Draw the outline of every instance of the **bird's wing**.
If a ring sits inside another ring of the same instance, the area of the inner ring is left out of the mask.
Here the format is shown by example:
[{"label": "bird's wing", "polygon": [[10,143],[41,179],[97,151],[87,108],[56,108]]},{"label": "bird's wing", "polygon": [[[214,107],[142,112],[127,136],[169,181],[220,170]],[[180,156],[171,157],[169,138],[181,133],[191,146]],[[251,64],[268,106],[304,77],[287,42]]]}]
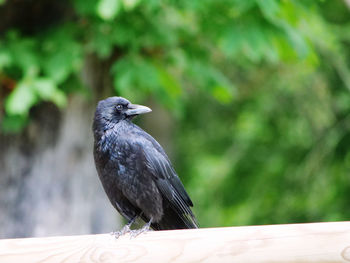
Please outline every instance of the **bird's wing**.
[{"label": "bird's wing", "polygon": [[177,174],[176,173],[164,151],[160,151],[152,145],[147,145],[149,146],[143,147],[144,157],[145,155],[146,163],[147,167],[153,176],[156,183],[159,189],[162,194],[169,202],[173,209],[177,212],[179,216],[183,218],[183,221],[193,227],[193,225],[198,226],[195,218],[190,208],[193,204]]}]

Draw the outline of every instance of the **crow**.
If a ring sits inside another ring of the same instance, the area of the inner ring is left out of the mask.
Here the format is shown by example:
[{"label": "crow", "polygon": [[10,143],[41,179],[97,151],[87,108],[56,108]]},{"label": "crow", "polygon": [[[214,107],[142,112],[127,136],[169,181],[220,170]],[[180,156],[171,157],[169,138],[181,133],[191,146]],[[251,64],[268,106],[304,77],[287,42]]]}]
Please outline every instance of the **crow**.
[{"label": "crow", "polygon": [[120,97],[110,97],[99,102],[97,106],[93,122],[94,144],[94,158],[96,167],[100,180],[107,195],[114,208],[128,221],[127,225],[123,228],[120,234],[132,231],[130,227],[138,217],[147,222],[140,232],[147,231],[150,227],[155,230],[187,229],[199,227],[191,208],[193,204],[191,200],[165,152],[158,142],[150,135],[132,122],[133,118],[140,114],[151,112],[150,108],[141,105],[131,104],[127,99]]}]

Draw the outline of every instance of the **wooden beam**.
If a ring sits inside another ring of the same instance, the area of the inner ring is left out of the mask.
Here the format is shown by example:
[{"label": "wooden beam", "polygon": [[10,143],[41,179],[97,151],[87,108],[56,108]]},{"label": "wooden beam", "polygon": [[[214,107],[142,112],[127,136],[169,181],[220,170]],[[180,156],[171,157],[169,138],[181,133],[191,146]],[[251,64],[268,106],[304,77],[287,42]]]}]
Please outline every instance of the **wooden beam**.
[{"label": "wooden beam", "polygon": [[17,262],[47,262],[51,263],[58,262],[350,262],[350,222],[331,222],[329,223],[318,223],[277,225],[213,228],[193,230],[155,231],[151,231],[131,239],[128,234],[117,239],[109,234],[36,238],[10,239],[0,240],[0,263]]}]

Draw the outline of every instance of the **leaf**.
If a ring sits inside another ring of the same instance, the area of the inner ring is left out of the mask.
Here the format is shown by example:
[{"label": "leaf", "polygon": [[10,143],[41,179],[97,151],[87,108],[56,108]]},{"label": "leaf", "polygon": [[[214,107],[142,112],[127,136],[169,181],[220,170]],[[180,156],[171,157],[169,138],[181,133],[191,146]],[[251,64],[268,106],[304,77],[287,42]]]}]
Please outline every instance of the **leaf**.
[{"label": "leaf", "polygon": [[182,91],[181,87],[177,79],[175,78],[164,69],[163,68],[159,66],[160,67],[157,67],[158,74],[158,78],[160,83],[167,91],[172,97],[178,97],[180,94],[181,96]]},{"label": "leaf", "polygon": [[48,78],[41,78],[36,80],[33,84],[35,88],[37,94],[41,99],[50,101],[54,102],[57,106],[62,107],[64,107],[67,103],[65,94],[60,90],[58,88],[53,80]]},{"label": "leaf", "polygon": [[43,99],[49,99],[55,91],[56,87],[55,82],[54,84],[53,80],[46,78],[38,78],[33,84],[33,85],[35,88],[36,93]]},{"label": "leaf", "polygon": [[137,66],[137,69],[135,73],[136,73],[137,83],[139,87],[148,91],[155,91],[160,87],[160,83],[159,81],[157,68],[155,66],[152,62],[152,61],[145,59],[141,58],[134,62]]},{"label": "leaf", "polygon": [[310,49],[307,43],[301,34],[295,29],[289,26],[285,26],[287,37],[291,45],[299,56],[299,57],[304,58],[307,56],[310,50]]},{"label": "leaf", "polygon": [[120,10],[121,6],[120,0],[100,0],[97,7],[97,13],[102,19],[107,20],[111,20],[115,18],[118,14]]},{"label": "leaf", "polygon": [[139,0],[122,0],[123,5],[125,9],[125,10],[129,11],[135,8],[141,1]]},{"label": "leaf", "polygon": [[74,35],[77,32],[73,25],[68,24],[56,31],[49,34],[48,35],[49,40],[43,45],[44,52],[41,56],[40,63],[41,61],[42,68],[45,74],[56,82],[56,84],[62,84],[73,73],[77,72],[81,67],[83,54],[83,50],[81,45],[75,40]]},{"label": "leaf", "polygon": [[5,50],[0,50],[0,70],[4,68],[5,67],[9,66],[12,62],[12,58],[9,52],[7,51],[9,50],[3,49]]},{"label": "leaf", "polygon": [[232,101],[233,97],[232,90],[227,86],[216,85],[212,90],[212,95],[220,102],[224,104],[226,104]]},{"label": "leaf", "polygon": [[58,89],[55,89],[54,93],[53,91],[51,98],[49,99],[59,107],[62,108],[66,106],[67,104],[67,98],[66,94],[62,91]]},{"label": "leaf", "polygon": [[73,69],[72,68],[72,58],[73,58],[70,53],[64,52],[56,52],[56,54],[52,54],[54,55],[48,57],[44,63],[44,67],[45,73],[58,83],[62,83],[69,76]]},{"label": "leaf", "polygon": [[117,92],[123,92],[121,91],[128,89],[132,84],[133,78],[133,68],[131,64],[131,61],[127,58],[129,57],[126,57],[119,60],[114,63],[111,69],[111,73],[113,74],[114,78],[114,87]]},{"label": "leaf", "polygon": [[19,82],[17,86],[14,90],[8,97],[6,100],[5,105],[5,109],[8,114],[15,115],[27,115],[29,110],[38,100],[30,85],[24,81],[20,82]]},{"label": "leaf", "polygon": [[30,108],[34,105],[40,100],[44,100],[51,101],[59,107],[64,107],[67,102],[66,95],[60,90],[58,88],[53,80],[48,78],[39,78],[31,80],[24,80],[18,83],[17,87],[15,89],[8,97],[5,104],[5,108],[6,112],[10,115],[27,115]]},{"label": "leaf", "polygon": [[270,19],[275,19],[279,11],[279,5],[276,0],[257,0],[257,2],[265,18]]},{"label": "leaf", "polygon": [[35,49],[36,47],[36,43],[34,39],[26,38],[20,38],[16,32],[9,32],[7,36],[8,38],[8,49],[10,53],[14,63],[16,63],[18,67],[20,67],[24,75],[31,74],[38,69],[38,53]]}]

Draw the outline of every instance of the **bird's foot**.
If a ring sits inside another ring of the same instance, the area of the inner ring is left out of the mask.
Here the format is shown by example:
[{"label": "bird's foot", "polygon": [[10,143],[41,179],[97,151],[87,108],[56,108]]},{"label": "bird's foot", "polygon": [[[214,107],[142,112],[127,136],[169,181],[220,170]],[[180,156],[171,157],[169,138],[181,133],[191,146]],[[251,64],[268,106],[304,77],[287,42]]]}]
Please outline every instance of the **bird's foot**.
[{"label": "bird's foot", "polygon": [[130,225],[128,224],[124,226],[120,231],[112,232],[111,231],[111,235],[112,235],[117,239],[121,236],[126,235],[124,234],[129,233],[133,231],[133,230],[130,229]]},{"label": "bird's foot", "polygon": [[143,233],[145,233],[149,231],[150,230],[151,220],[150,222],[145,224],[141,229],[134,230],[130,230],[130,238],[135,238],[139,235]]}]

